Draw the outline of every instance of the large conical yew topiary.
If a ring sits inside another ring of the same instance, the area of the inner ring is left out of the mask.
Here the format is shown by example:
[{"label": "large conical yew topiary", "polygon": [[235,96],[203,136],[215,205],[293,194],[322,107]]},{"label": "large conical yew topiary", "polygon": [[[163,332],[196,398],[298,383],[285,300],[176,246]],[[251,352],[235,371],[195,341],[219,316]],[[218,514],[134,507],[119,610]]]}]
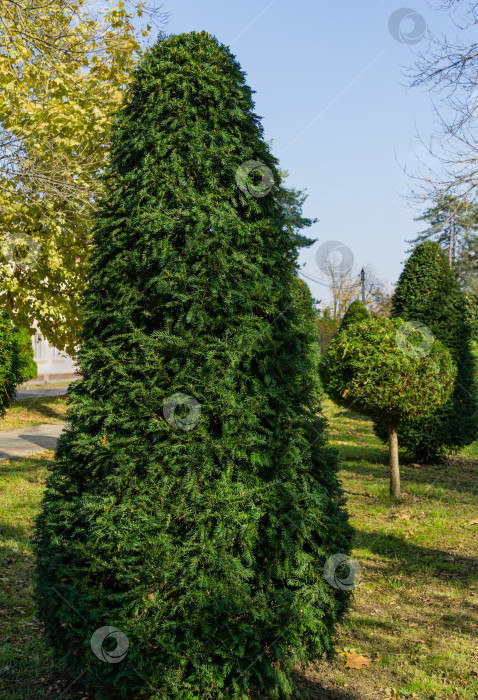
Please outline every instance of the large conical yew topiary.
[{"label": "large conical yew topiary", "polygon": [[[423,325],[430,329],[434,337],[441,341],[449,350],[452,358],[457,366],[457,373],[452,395],[439,409],[427,417],[400,427],[398,432],[400,444],[419,461],[431,462],[471,444],[478,436],[477,395],[475,376],[475,363],[471,348],[471,328],[467,320],[466,303],[455,272],[450,266],[447,257],[438,243],[427,241],[417,246],[405,265],[392,299],[392,316]],[[375,430],[383,439],[385,430],[378,425]],[[424,351],[429,341],[424,337]]]},{"label": "large conical yew topiary", "polygon": [[324,420],[316,415],[316,380],[312,375],[310,324],[303,323],[294,288],[298,239],[287,222],[276,162],[265,143],[245,77],[230,51],[204,32],[161,38],[140,64],[114,123],[110,163],[105,178],[105,195],[99,207],[84,309],[85,324],[78,357],[82,376],[69,390],[71,425],[60,439],[36,534],[38,608],[55,654],[101,698],[245,698],[248,692],[290,692],[288,673],[297,661],[315,658],[330,648],[334,624],[345,611],[349,592],[324,580],[324,562],[333,555],[350,551],[350,531],[337,478],[334,452],[326,445]]}]

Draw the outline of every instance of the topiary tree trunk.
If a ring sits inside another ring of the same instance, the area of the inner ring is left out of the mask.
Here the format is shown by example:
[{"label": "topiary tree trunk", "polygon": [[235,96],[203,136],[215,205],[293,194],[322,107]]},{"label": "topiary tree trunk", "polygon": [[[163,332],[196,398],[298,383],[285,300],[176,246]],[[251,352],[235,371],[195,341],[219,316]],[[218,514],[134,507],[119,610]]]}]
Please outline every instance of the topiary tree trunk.
[{"label": "topiary tree trunk", "polygon": [[[335,452],[326,444],[326,424],[317,413],[317,382],[312,373],[311,344],[316,340],[294,293],[299,239],[288,224],[276,162],[265,143],[244,74],[230,52],[205,32],[161,38],[140,65],[114,123],[110,164],[105,175],[105,195],[99,206],[84,307],[85,324],[78,357],[82,378],[69,388],[71,425],[60,439],[36,532],[38,608],[55,655],[95,691],[95,698],[163,697],[176,699],[243,698],[251,692],[291,693],[288,674],[294,665],[331,650],[333,626],[346,609],[350,591],[331,586],[323,577],[324,562],[334,553],[349,553],[351,533],[336,472]],[[119,641],[113,664],[111,648],[101,644],[106,630]]]},{"label": "topiary tree trunk", "polygon": [[399,501],[401,497],[400,484],[399,454],[398,451],[398,441],[397,426],[393,424],[388,424],[389,455],[390,471],[390,496],[394,499]]}]

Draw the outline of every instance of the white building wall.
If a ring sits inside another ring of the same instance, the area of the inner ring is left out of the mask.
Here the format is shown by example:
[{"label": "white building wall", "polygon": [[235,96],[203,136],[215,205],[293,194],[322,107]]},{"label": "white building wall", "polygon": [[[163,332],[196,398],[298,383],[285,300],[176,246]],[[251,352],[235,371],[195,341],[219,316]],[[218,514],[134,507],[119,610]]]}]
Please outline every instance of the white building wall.
[{"label": "white building wall", "polygon": [[38,372],[38,379],[47,381],[48,380],[59,379],[63,378],[68,379],[73,378],[77,366],[74,359],[67,355],[62,353],[48,343],[44,336],[38,330],[32,338],[34,352],[34,357],[37,364]]}]

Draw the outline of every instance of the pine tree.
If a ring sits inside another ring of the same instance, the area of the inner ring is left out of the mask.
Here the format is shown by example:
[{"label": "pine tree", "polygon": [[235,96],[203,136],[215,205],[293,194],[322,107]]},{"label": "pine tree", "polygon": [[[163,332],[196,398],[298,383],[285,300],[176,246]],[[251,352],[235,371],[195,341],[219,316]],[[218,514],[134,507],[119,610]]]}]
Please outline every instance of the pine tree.
[{"label": "pine tree", "polygon": [[352,323],[354,323],[369,319],[370,315],[365,305],[360,301],[360,300],[356,300],[351,303],[346,312],[342,320],[341,324],[339,328],[339,332],[343,331],[348,329]]},{"label": "pine tree", "polygon": [[[399,433],[400,444],[419,461],[431,462],[471,444],[478,436],[477,407],[477,397],[475,381],[475,363],[471,348],[471,329],[467,319],[466,303],[455,272],[450,268],[449,261],[438,243],[428,241],[417,246],[405,265],[393,297],[392,316],[421,323],[431,330],[434,337],[441,341],[449,350],[458,370],[453,393],[447,402],[428,417],[400,428]],[[384,429],[379,427],[375,430],[384,439]]]},{"label": "pine tree", "polygon": [[[85,320],[78,356],[82,377],[70,387],[69,429],[61,436],[36,531],[37,576],[36,591],[39,613],[56,656],[95,690],[95,698],[161,697],[178,699],[243,698],[249,690],[290,693],[289,671],[298,662],[331,650],[334,624],[346,610],[350,591],[329,585],[323,575],[324,562],[334,553],[349,553],[351,532],[336,471],[335,453],[326,443],[326,422],[317,414],[316,383],[310,358],[311,333],[302,316],[294,289],[299,238],[288,223],[276,161],[268,149],[243,72],[230,51],[205,32],[160,38],[138,67],[113,126],[111,160],[105,175],[105,194],[99,206],[83,312]],[[99,659],[112,650],[98,644],[105,628],[116,628],[118,665]],[[250,161],[263,163],[246,177]]]},{"label": "pine tree", "polygon": [[478,204],[450,195],[441,195],[433,200],[433,205],[415,220],[428,222],[428,228],[417,235],[415,239],[408,241],[413,246],[412,250],[423,242],[432,240],[438,242],[447,255],[450,265],[456,269],[461,284],[466,287],[472,287],[476,285],[477,269],[478,237]]}]

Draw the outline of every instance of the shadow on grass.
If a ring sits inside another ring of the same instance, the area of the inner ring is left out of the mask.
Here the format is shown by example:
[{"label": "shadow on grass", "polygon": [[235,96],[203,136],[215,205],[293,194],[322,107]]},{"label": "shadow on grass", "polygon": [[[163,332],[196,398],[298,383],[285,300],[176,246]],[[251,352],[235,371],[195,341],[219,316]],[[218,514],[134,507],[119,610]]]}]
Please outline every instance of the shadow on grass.
[{"label": "shadow on grass", "polygon": [[38,456],[25,458],[20,456],[0,459],[0,476],[12,476],[25,475],[36,472],[39,469],[48,469],[51,465],[52,456],[48,455],[41,459]]},{"label": "shadow on grass", "polygon": [[337,688],[332,689],[327,685],[325,686],[315,678],[307,677],[307,672],[303,677],[296,672],[291,673],[292,684],[295,690],[292,696],[293,700],[303,700],[358,700],[358,696],[355,692]]},{"label": "shadow on grass", "polygon": [[468,586],[470,578],[478,580],[478,559],[461,555],[454,555],[452,561],[448,552],[417,545],[402,537],[388,533],[384,534],[379,534],[355,530],[354,546],[365,549],[379,556],[395,561],[399,561],[408,573],[418,570],[422,570],[434,576],[443,577],[454,581],[457,585]]},{"label": "shadow on grass", "polygon": [[[478,492],[478,463],[473,460],[461,460],[456,457],[450,462],[436,465],[410,466],[414,464],[413,459],[400,455],[400,467],[404,490],[406,489],[406,483],[428,486],[438,485],[445,489],[470,495]],[[339,458],[340,466],[343,471],[372,479],[380,479],[389,478],[388,453],[375,448],[345,447],[339,447]]]},{"label": "shadow on grass", "polygon": [[47,418],[58,418],[62,417],[62,413],[54,409],[58,404],[62,405],[66,399],[66,396],[60,396],[58,397],[51,397],[29,398],[15,400],[14,405],[15,406],[29,410],[33,410],[37,413]]},{"label": "shadow on grass", "polygon": [[25,527],[19,526],[4,522],[0,522],[0,557],[9,556],[7,549],[4,545],[4,540],[12,540],[23,544],[27,539],[27,531]]}]

